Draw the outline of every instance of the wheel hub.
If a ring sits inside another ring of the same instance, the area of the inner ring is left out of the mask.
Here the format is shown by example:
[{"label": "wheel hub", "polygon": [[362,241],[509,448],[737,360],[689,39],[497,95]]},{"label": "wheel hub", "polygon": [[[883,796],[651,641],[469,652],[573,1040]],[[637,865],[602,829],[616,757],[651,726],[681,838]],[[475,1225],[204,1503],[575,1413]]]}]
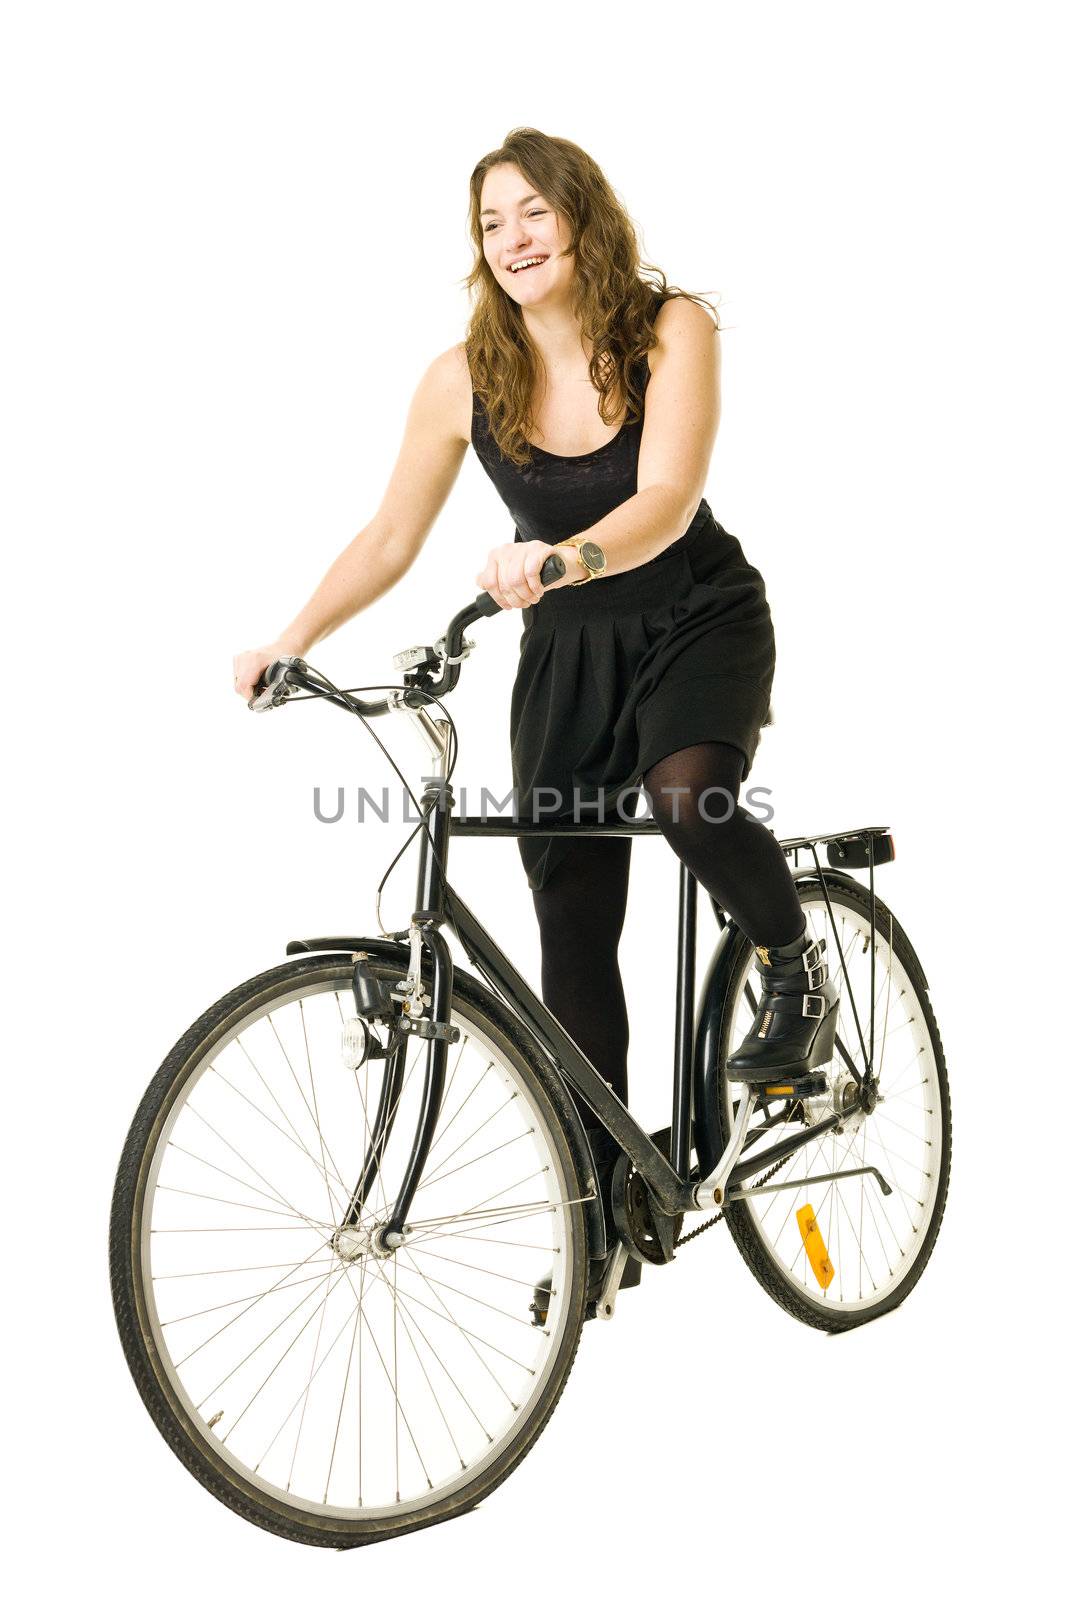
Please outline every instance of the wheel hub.
[{"label": "wheel hub", "polygon": [[338,1227],[331,1242],[334,1251],[345,1263],[353,1263],[367,1257],[373,1256],[384,1258],[390,1254],[389,1250],[382,1244],[375,1229],[361,1224]]}]

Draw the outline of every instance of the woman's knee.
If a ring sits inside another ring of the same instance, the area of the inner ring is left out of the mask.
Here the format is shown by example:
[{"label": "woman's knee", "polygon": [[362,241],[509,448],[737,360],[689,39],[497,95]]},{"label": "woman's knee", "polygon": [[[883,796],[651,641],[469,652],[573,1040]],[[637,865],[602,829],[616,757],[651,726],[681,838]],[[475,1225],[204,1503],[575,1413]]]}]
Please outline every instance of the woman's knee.
[{"label": "woman's knee", "polygon": [[651,814],[664,832],[726,822],[736,815],[745,762],[742,751],[725,743],[714,741],[686,747],[672,753],[655,764],[643,775],[642,786],[648,798]]}]

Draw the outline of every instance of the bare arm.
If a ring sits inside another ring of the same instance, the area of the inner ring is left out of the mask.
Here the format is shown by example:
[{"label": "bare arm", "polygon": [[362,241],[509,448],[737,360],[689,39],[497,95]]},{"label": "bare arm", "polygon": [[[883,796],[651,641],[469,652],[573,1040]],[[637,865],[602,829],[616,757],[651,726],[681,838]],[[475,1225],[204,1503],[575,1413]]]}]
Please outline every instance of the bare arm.
[{"label": "bare arm", "polygon": [[653,353],[639,455],[637,492],[587,531],[603,547],[607,560],[606,576],[627,571],[645,563],[683,535],[693,519],[703,493],[720,419],[720,340],[710,313],[691,301],[678,299],[667,302],[658,313],[656,329],[661,341]]},{"label": "bare arm", "polygon": [[422,378],[410,405],[403,441],[382,502],[372,520],[338,556],[305,606],[272,644],[237,655],[234,661],[234,688],[248,699],[265,665],[282,655],[305,655],[318,643],[393,587],[414,562],[457,477],[468,442],[462,431],[464,391],[471,391],[462,346],[456,346],[436,358]]},{"label": "bare arm", "polygon": [[[693,519],[703,493],[720,417],[720,344],[713,319],[703,307],[684,299],[675,299],[663,305],[655,321],[659,343],[652,354],[639,453],[636,492],[586,531],[606,553],[606,577],[625,572],[649,561],[684,534]],[[532,541],[502,545],[493,550],[477,581],[505,609],[519,609],[537,602],[551,589],[565,586],[582,576],[584,569],[575,548]],[[566,557],[567,571],[564,579],[543,589],[538,573],[553,548]]]}]

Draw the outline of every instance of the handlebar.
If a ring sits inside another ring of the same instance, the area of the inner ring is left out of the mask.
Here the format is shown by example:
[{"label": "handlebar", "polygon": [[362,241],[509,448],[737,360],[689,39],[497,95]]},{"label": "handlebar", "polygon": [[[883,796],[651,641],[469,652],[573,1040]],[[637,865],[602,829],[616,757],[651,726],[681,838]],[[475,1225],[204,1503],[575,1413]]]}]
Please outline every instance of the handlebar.
[{"label": "handlebar", "polygon": [[[488,591],[484,591],[452,618],[444,636],[433,646],[422,646],[395,656],[395,664],[407,668],[404,701],[420,706],[451,691],[457,684],[461,664],[472,645],[462,649],[465,629],[478,618],[494,615],[503,609]],[[284,704],[293,689],[313,687],[306,675],[306,663],[297,655],[278,658],[265,669],[248,704],[249,709],[260,713]],[[387,700],[365,701],[349,694],[350,706],[365,718],[386,714],[391,708]],[[545,586],[565,576],[566,565],[560,556],[553,554],[545,560],[539,575],[541,584]],[[438,677],[432,678],[430,669],[441,660],[442,667]],[[418,691],[414,702],[410,702],[410,690]]]}]

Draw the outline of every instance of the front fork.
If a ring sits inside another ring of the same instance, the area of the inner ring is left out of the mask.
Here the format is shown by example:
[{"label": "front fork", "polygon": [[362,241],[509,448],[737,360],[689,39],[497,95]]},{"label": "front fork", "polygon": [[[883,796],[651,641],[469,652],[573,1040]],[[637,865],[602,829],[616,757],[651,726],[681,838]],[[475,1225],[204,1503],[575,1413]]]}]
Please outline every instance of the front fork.
[{"label": "front fork", "polygon": [[[405,1056],[410,1038],[427,1040],[427,1056],[422,1100],[406,1169],[388,1218],[374,1233],[370,1244],[383,1254],[404,1243],[404,1227],[431,1148],[442,1103],[449,1046],[460,1038],[460,1030],[450,1024],[454,971],[452,953],[438,926],[443,914],[443,890],[449,828],[449,790],[446,780],[448,723],[433,721],[425,710],[407,706],[402,695],[401,709],[406,710],[436,760],[436,771],[425,786],[416,907],[409,929],[411,953],[408,973],[392,995],[383,981],[369,978],[360,959],[354,966],[353,992],[358,1016],[366,1022],[381,1020],[389,1026],[386,1072],[362,1170],[341,1227],[361,1227],[363,1206],[376,1179],[403,1092]],[[425,992],[422,958],[425,949],[430,957],[431,992]],[[400,1002],[400,1014],[394,1013],[393,1000]],[[428,818],[433,819],[433,832],[428,831]]]}]

